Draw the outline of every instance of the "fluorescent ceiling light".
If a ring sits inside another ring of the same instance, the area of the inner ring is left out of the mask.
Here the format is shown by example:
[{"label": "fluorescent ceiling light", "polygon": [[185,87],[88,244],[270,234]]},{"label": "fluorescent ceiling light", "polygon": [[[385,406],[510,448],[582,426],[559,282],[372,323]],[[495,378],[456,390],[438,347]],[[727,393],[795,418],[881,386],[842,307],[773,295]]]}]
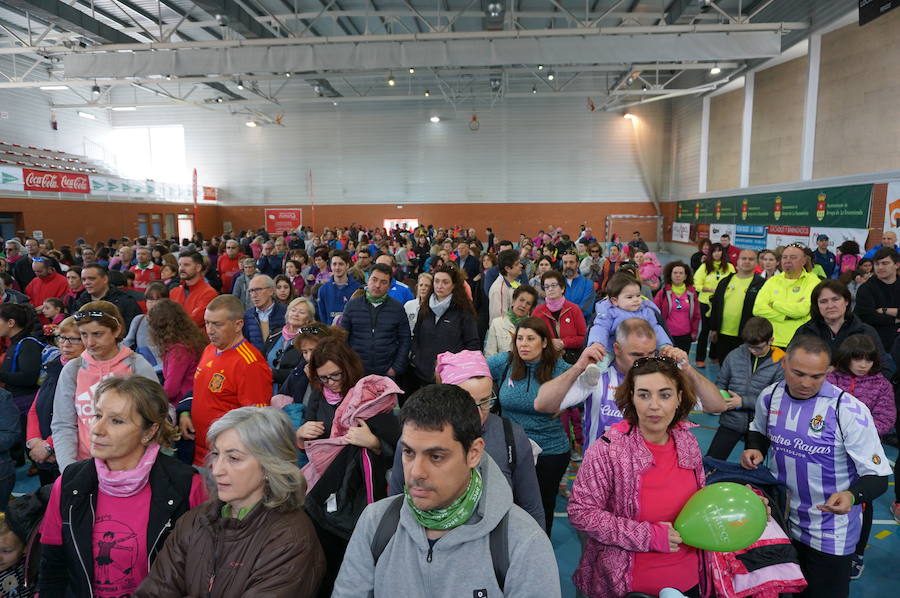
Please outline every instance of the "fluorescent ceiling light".
[{"label": "fluorescent ceiling light", "polygon": [[48,91],[65,90],[69,89],[68,86],[64,85],[47,85],[45,86],[40,86],[40,89],[43,90]]},{"label": "fluorescent ceiling light", "polygon": [[97,120],[97,117],[93,114],[80,111],[78,111],[77,114],[78,116],[91,120]]},{"label": "fluorescent ceiling light", "polygon": [[435,115],[430,118],[430,122],[436,124],[440,122],[440,118],[439,117]]},{"label": "fluorescent ceiling light", "polygon": [[119,106],[111,108],[114,111],[134,111],[138,109],[134,106]]},{"label": "fluorescent ceiling light", "polygon": [[257,127],[257,123],[254,121],[248,121],[244,124],[248,127],[252,128]]}]

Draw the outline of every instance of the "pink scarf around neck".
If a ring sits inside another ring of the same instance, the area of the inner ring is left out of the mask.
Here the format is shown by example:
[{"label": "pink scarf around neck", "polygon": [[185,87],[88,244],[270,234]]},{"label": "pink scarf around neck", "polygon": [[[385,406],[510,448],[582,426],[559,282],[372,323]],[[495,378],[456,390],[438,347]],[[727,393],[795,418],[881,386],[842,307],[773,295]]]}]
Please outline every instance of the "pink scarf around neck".
[{"label": "pink scarf around neck", "polygon": [[559,297],[561,298],[551,300],[547,298],[546,303],[547,307],[549,308],[551,312],[555,312],[561,310],[566,300],[565,297]]},{"label": "pink scarf around neck", "polygon": [[329,405],[337,405],[342,401],[344,397],[340,393],[333,391],[326,387],[322,385],[322,392],[324,397]]},{"label": "pink scarf around neck", "polygon": [[94,459],[98,477],[100,490],[105,494],[116,497],[130,497],[141,491],[149,481],[149,475],[159,453],[160,445],[154,442],[147,447],[137,466],[132,470],[111,471],[104,460],[96,458]]}]

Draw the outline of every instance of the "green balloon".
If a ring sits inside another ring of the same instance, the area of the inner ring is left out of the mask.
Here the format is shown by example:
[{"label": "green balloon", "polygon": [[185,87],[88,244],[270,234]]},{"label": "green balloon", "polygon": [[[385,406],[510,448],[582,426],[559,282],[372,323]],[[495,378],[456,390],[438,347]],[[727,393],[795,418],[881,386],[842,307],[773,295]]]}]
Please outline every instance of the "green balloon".
[{"label": "green balloon", "polygon": [[684,506],[676,519],[674,526],[681,536],[684,543],[704,550],[718,552],[732,552],[745,549],[759,539],[766,527],[767,517],[765,505],[759,496],[745,486],[730,482],[720,482],[704,487],[693,495]]}]

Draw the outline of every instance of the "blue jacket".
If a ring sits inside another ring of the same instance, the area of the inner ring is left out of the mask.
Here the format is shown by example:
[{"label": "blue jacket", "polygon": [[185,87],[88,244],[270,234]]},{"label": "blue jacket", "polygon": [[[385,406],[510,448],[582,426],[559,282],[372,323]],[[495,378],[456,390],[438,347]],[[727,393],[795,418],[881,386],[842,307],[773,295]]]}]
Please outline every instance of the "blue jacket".
[{"label": "blue jacket", "polygon": [[[866,252],[862,257],[865,258],[873,259],[876,252],[883,247],[883,244],[878,244]],[[894,249],[900,252],[900,245],[894,245]]]},{"label": "blue jacket", "polygon": [[317,314],[319,321],[331,325],[334,321],[335,317],[343,313],[346,304],[352,295],[361,285],[350,275],[347,284],[341,287],[337,286],[333,280],[323,284],[318,291],[317,306]]},{"label": "blue jacket", "polygon": [[260,273],[268,275],[273,278],[283,273],[282,267],[283,255],[271,255],[267,256],[260,256],[257,261],[257,268]]},{"label": "blue jacket", "polygon": [[396,300],[403,306],[408,301],[414,299],[414,295],[409,287],[403,283],[396,280],[395,279],[387,294],[392,298]]},{"label": "blue jacket", "polygon": [[[263,335],[260,323],[255,306],[252,306],[244,313],[243,336],[262,353],[266,339]],[[269,316],[269,329],[270,333],[281,330],[285,326],[286,309],[285,305],[276,300]]]},{"label": "blue jacket", "polygon": [[593,310],[595,295],[592,281],[579,275],[572,279],[567,281],[565,292],[565,298],[569,301],[579,306],[583,312],[586,322],[590,321],[590,316]]},{"label": "blue jacket", "polygon": [[410,346],[410,332],[407,315],[402,304],[389,297],[379,307],[375,307],[368,302],[364,295],[350,300],[346,305],[340,324],[348,333],[348,344],[361,358],[366,374],[387,375],[388,370],[394,368],[395,376],[403,373],[407,369]]}]

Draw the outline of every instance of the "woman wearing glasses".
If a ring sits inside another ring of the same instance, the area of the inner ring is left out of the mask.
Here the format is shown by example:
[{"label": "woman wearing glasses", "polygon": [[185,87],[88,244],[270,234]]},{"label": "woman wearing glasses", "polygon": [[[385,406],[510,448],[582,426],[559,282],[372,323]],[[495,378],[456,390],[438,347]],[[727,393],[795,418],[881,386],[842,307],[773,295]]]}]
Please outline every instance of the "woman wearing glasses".
[{"label": "woman wearing glasses", "polygon": [[385,479],[394,459],[394,451],[400,437],[400,425],[393,412],[400,389],[391,378],[374,375],[363,377],[364,370],[360,358],[341,338],[324,338],[313,351],[308,365],[313,389],[305,414],[305,423],[297,431],[310,462],[303,470],[310,488],[307,494],[306,508],[315,525],[327,562],[327,571],[319,595],[329,597],[355,523],[366,506],[386,496]]},{"label": "woman wearing glasses", "polygon": [[559,271],[551,270],[541,275],[541,283],[546,301],[535,309],[533,315],[541,319],[546,323],[550,330],[554,348],[561,353],[564,360],[570,364],[576,361],[584,346],[587,333],[586,323],[583,314],[578,306],[566,299],[564,295],[566,285],[564,276]]},{"label": "woman wearing glasses", "polygon": [[279,330],[274,330],[265,341],[262,352],[272,371],[273,377],[274,392],[278,393],[281,386],[301,360],[301,357],[293,342],[302,328],[311,324],[315,317],[315,308],[313,302],[307,297],[298,297],[289,302],[285,316],[285,325]]},{"label": "woman wearing glasses", "polygon": [[158,382],[155,371],[145,358],[119,343],[124,334],[124,319],[116,306],[106,301],[97,301],[86,304],[72,315],[84,346],[84,353],[68,362],[61,372],[54,397],[51,429],[59,468],[62,472],[70,464],[90,457],[90,423],[93,417],[93,395],[97,384],[108,377],[139,375]]},{"label": "woman wearing glasses", "polygon": [[684,544],[672,524],[686,502],[704,483],[705,477],[699,445],[685,421],[695,401],[693,389],[675,363],[666,357],[645,357],[636,360],[616,392],[616,402],[625,419],[607,429],[601,440],[589,446],[574,484],[568,506],[569,519],[573,527],[587,534],[587,541],[574,580],[578,589],[590,598],[621,596],[634,591],[657,596],[662,588],[673,587],[692,597],[699,597],[701,589],[709,588],[700,551]]},{"label": "woman wearing glasses", "polygon": [[504,416],[522,427],[530,439],[539,445],[542,451],[538,457],[535,469],[545,515],[545,531],[550,535],[554,517],[554,510],[560,482],[569,464],[570,441],[559,420],[551,415],[537,412],[534,408],[534,403],[541,385],[568,370],[570,366],[560,358],[547,324],[541,318],[529,317],[519,322],[515,330],[514,347],[512,351],[495,355],[488,359],[491,376],[497,382],[498,396]]},{"label": "woman wearing glasses", "polygon": [[662,318],[671,336],[674,346],[689,354],[692,341],[696,339],[699,329],[701,317],[700,303],[698,299],[698,294],[692,283],[692,273],[690,267],[683,262],[677,261],[667,264],[663,272],[663,288],[654,296],[654,303],[660,310]]},{"label": "woman wearing glasses", "polygon": [[193,390],[193,382],[197,364],[208,342],[206,337],[189,317],[181,305],[169,299],[160,299],[155,301],[147,316],[151,344],[157,347],[161,355],[163,387],[170,402],[174,406]]},{"label": "woman wearing glasses", "polygon": [[74,318],[68,316],[56,327],[55,342],[60,351],[60,355],[43,366],[46,376],[28,413],[26,440],[26,448],[32,461],[36,464],[41,486],[52,483],[60,474],[56,459],[51,429],[54,397],[58,381],[63,368],[68,362],[79,357],[84,349]]}]

